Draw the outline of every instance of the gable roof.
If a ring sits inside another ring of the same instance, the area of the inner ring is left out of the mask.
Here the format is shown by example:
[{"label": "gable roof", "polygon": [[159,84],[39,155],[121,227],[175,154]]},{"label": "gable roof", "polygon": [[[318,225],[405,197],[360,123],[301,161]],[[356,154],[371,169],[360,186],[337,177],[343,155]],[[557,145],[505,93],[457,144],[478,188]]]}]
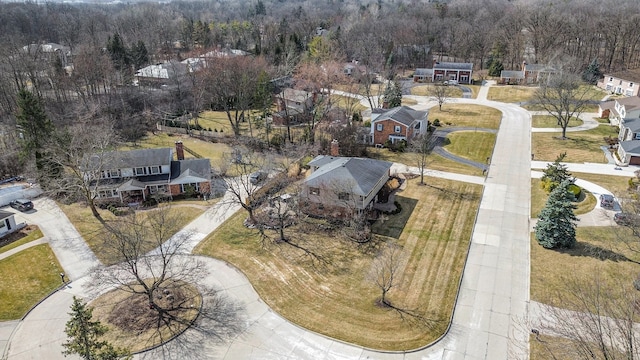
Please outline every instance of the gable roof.
[{"label": "gable roof", "polygon": [[312,94],[306,91],[290,88],[286,88],[280,93],[276,95],[283,99],[290,101],[298,102],[303,103],[312,98]]},{"label": "gable roof", "polygon": [[623,141],[619,143],[619,146],[621,146],[627,154],[635,155],[639,155],[640,153],[640,140],[631,140],[627,141]]},{"label": "gable roof", "polygon": [[386,120],[393,120],[397,122],[401,123],[406,126],[410,126],[414,121],[426,119],[428,111],[418,111],[406,106],[399,106],[401,107],[396,107],[382,113],[372,121],[375,122]]},{"label": "gable roof", "polygon": [[421,68],[416,68],[414,74],[414,76],[432,76],[433,74],[433,69]]},{"label": "gable roof", "polygon": [[102,157],[105,162],[105,166],[98,167],[102,169],[120,169],[151,166],[171,165],[173,148],[158,148],[156,149],[144,149],[124,151],[115,151],[107,152],[101,155],[92,155],[91,159],[92,165],[100,165],[97,163]]},{"label": "gable roof", "polygon": [[554,68],[546,64],[530,64],[526,63],[524,64],[525,68],[525,71],[540,72],[556,72],[558,71]]},{"label": "gable roof", "polygon": [[201,182],[209,181],[210,177],[211,169],[210,161],[207,159],[186,159],[188,160],[172,161],[171,166],[171,177],[170,184],[200,183]]},{"label": "gable roof", "polygon": [[452,69],[461,70],[472,70],[473,68],[473,63],[466,63],[444,62],[437,62],[433,65],[433,69],[449,69],[454,70]]},{"label": "gable roof", "polygon": [[603,110],[610,109],[608,110],[616,108],[615,107],[615,100],[609,100],[607,101],[603,101],[599,103],[600,110],[601,109]]},{"label": "gable roof", "polygon": [[614,100],[619,104],[624,106],[626,111],[627,111],[640,107],[640,97],[636,96],[630,96],[632,97],[627,97]]},{"label": "gable roof", "polygon": [[367,196],[375,187],[383,176],[388,176],[392,163],[385,161],[363,158],[339,157],[320,155],[309,162],[309,166],[318,167],[305,181],[306,186],[345,186],[349,188],[344,190],[356,195]]},{"label": "gable roof", "polygon": [[166,79],[175,78],[176,76],[185,74],[187,71],[187,64],[175,61],[171,61],[171,62],[152,65],[136,70],[135,76],[140,77],[160,79]]},{"label": "gable roof", "polygon": [[628,119],[624,120],[623,124],[625,124],[623,126],[629,129],[633,132],[636,133],[636,132],[640,132],[640,119],[636,118],[632,119]]},{"label": "gable roof", "polygon": [[14,215],[14,213],[8,211],[0,210],[0,220],[2,220],[10,217]]},{"label": "gable roof", "polygon": [[501,78],[520,79],[524,79],[524,74],[522,71],[514,70],[502,70],[500,76]]},{"label": "gable roof", "polygon": [[608,77],[613,77],[619,79],[640,83],[640,69],[632,69],[634,70],[629,70],[617,72],[612,74],[604,74],[604,78],[606,82]]}]

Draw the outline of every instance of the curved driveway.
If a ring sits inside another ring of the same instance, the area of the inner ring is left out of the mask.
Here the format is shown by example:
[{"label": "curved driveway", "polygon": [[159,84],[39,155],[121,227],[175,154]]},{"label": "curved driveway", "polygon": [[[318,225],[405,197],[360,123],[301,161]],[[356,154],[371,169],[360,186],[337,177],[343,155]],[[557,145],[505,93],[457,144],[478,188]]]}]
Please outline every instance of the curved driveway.
[{"label": "curved driveway", "polygon": [[[451,103],[475,103],[494,107],[502,111],[503,115],[479,210],[450,330],[439,342],[426,349],[404,353],[386,353],[369,350],[332,340],[297,327],[273,312],[260,300],[251,286],[237,270],[217,260],[207,259],[211,274],[209,280],[233,301],[244,305],[245,331],[223,343],[210,340],[202,342],[203,351],[194,358],[235,359],[272,358],[277,359],[524,359],[529,357],[528,328],[523,323],[527,316],[529,293],[530,134],[530,114],[518,106],[482,100],[483,88],[479,100],[467,99],[453,99]],[[62,359],[60,344],[64,337],[63,330],[72,295],[90,297],[94,296],[82,282],[91,281],[86,277],[72,283],[46,300],[24,319],[14,333],[8,354],[10,359]],[[199,234],[208,234],[220,221],[211,217],[221,209],[216,206],[194,221]],[[422,100],[415,108],[426,108],[436,105]],[[142,357],[156,358],[157,354],[150,353]],[[456,178],[455,174],[448,174],[449,178]]]}]

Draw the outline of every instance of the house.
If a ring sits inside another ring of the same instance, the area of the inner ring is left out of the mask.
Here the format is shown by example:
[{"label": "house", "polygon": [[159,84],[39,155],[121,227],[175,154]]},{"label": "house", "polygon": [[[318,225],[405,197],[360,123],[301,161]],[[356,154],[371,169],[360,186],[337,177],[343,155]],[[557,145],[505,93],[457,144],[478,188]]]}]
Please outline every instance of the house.
[{"label": "house", "polygon": [[290,88],[286,88],[276,95],[276,100],[277,112],[272,115],[273,124],[278,125],[282,125],[295,123],[299,123],[303,117],[311,112],[317,98],[317,93],[307,92],[307,91]]},{"label": "house", "polygon": [[16,224],[14,216],[14,213],[8,211],[0,210],[0,237],[2,237],[9,234],[19,230],[25,227],[27,225],[24,223]]},{"label": "house", "polygon": [[388,141],[395,143],[402,140],[409,141],[415,137],[426,132],[428,125],[427,116],[428,118],[428,111],[420,111],[414,110],[406,106],[402,106],[391,109],[373,109],[371,117],[371,124],[370,133],[371,145],[383,145]]},{"label": "house", "polygon": [[597,87],[605,90],[613,94],[620,94],[626,96],[639,96],[640,88],[640,69],[635,69],[616,73],[614,74],[605,74],[603,78],[597,83]]},{"label": "house", "polygon": [[339,218],[370,210],[378,199],[378,194],[389,178],[392,162],[383,161],[365,158],[343,157],[320,155],[309,162],[311,173],[303,182],[300,192],[300,203],[304,212],[314,215],[323,216],[327,215]]},{"label": "house", "polygon": [[640,118],[640,97],[631,96],[633,97],[622,98],[613,100],[610,102],[605,102],[600,105],[600,113],[605,113],[608,109],[609,111],[608,117],[611,124],[615,126],[621,126],[626,120],[631,119]]},{"label": "house", "polygon": [[70,47],[54,43],[44,43],[42,44],[31,44],[27,45],[22,48],[24,52],[30,55],[34,56],[38,54],[42,54],[47,60],[51,61],[59,59],[61,65],[66,68],[66,67],[71,65],[72,56]]},{"label": "house", "polygon": [[166,85],[172,83],[174,83],[187,73],[188,69],[188,64],[175,61],[169,61],[169,62],[151,65],[137,70],[135,74],[135,80],[137,85]]},{"label": "house", "polygon": [[419,82],[432,81],[433,75],[433,69],[423,68],[416,68],[414,72],[413,79],[414,82]]},{"label": "house", "polygon": [[548,65],[540,64],[529,64],[525,61],[523,61],[521,70],[505,70],[501,71],[499,83],[502,84],[533,84],[538,82],[552,74],[558,73],[558,70]]},{"label": "house", "polygon": [[354,59],[351,62],[347,62],[343,64],[343,73],[348,76],[358,76],[366,74],[366,70],[367,70],[365,66],[360,64],[359,63],[358,61]]},{"label": "house", "polygon": [[620,162],[625,165],[640,165],[640,117],[638,118],[626,119],[620,124],[620,128],[618,136],[618,147],[617,152]]},{"label": "house", "polygon": [[462,84],[470,84],[472,79],[473,63],[465,63],[443,62],[435,62],[432,71],[432,82],[437,82],[451,80],[455,80]]},{"label": "house", "polygon": [[173,148],[148,149],[125,151],[116,151],[98,155],[94,155],[87,161],[87,165],[84,171],[87,178],[91,180],[92,190],[98,202],[111,203],[138,203],[154,196],[172,197],[179,195],[191,195],[198,194],[206,196],[211,192],[211,168],[209,159],[184,159],[184,147],[182,142],[177,141],[175,150],[177,160],[173,160]]}]

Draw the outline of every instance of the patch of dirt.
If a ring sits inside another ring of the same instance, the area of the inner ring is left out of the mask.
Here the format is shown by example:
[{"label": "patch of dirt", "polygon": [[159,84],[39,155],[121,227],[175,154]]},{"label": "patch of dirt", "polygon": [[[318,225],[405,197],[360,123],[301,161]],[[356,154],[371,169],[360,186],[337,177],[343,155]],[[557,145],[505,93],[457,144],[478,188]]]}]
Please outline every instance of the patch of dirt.
[{"label": "patch of dirt", "polygon": [[20,231],[12,233],[4,237],[0,238],[0,247],[6,246],[27,236],[32,232],[38,229],[37,225],[27,225],[27,226],[20,230]]}]

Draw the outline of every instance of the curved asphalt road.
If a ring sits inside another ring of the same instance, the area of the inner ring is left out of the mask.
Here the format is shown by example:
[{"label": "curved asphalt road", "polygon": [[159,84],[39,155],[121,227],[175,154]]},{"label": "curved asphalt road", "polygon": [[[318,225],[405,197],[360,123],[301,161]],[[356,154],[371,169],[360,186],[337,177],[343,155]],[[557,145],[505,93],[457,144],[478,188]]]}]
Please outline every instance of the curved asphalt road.
[{"label": "curved asphalt road", "polygon": [[[528,330],[521,322],[526,319],[529,300],[529,235],[530,131],[530,116],[528,112],[514,105],[493,102],[482,100],[487,88],[482,88],[480,99],[455,99],[451,102],[481,104],[497,108],[503,112],[503,118],[498,135],[481,202],[450,330],[442,339],[431,347],[413,352],[399,353],[376,352],[323,337],[295,326],[271,311],[258,297],[244,277],[235,269],[215,259],[206,259],[210,272],[209,281],[220,289],[230,300],[244,305],[245,331],[223,342],[203,340],[204,352],[184,354],[187,358],[237,359],[275,358],[279,359],[528,359]],[[60,343],[64,340],[63,330],[72,296],[77,295],[91,298],[97,294],[91,287],[83,285],[91,280],[85,276],[50,297],[32,311],[18,326],[13,334],[8,351],[8,359],[62,359]],[[73,274],[87,272],[96,264],[81,246],[82,239],[75,236],[65,239],[72,226],[64,217],[49,227],[64,230],[55,241],[79,252],[70,261],[74,266]],[[221,208],[223,203],[209,210],[189,226],[197,231],[198,239],[213,230],[230,212]],[[423,99],[416,107],[427,108],[436,104],[425,103]],[[157,358],[157,353],[143,356],[147,358]],[[469,180],[469,176],[460,176],[461,180]],[[456,174],[448,174],[449,178],[456,178]],[[60,261],[66,269],[66,259]]]}]

